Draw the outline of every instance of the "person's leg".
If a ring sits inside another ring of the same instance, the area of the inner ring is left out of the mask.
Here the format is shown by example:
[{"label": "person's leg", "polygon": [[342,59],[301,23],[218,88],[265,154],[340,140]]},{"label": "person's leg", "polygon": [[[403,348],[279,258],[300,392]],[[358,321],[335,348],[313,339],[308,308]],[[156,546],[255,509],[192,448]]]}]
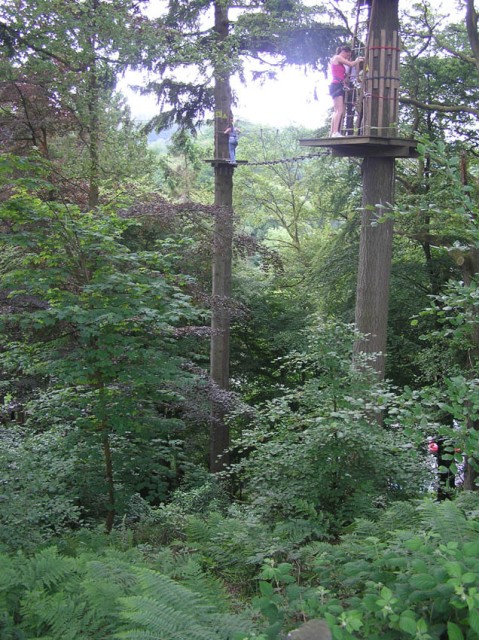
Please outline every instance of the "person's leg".
[{"label": "person's leg", "polygon": [[235,156],[235,150],[236,146],[234,142],[230,140],[229,145],[230,162],[234,162],[236,161]]},{"label": "person's leg", "polygon": [[341,122],[344,111],[344,95],[338,95],[333,98],[333,113],[331,125],[331,135],[335,134],[340,132]]}]

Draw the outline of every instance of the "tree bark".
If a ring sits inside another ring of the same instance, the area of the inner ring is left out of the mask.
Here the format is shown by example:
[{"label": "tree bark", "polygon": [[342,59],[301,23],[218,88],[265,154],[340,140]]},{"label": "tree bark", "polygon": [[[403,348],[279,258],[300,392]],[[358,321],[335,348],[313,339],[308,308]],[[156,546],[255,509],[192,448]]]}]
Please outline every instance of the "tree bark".
[{"label": "tree bark", "polygon": [[112,531],[115,515],[115,489],[113,475],[113,469],[112,456],[109,433],[108,432],[108,425],[104,424],[102,427],[102,431],[103,449],[105,465],[105,479],[107,487],[108,499],[107,513],[105,525],[105,530],[108,535]]},{"label": "tree bark", "polygon": [[387,336],[388,305],[392,250],[393,223],[390,218],[382,222],[376,220],[387,212],[394,199],[395,158],[378,158],[370,157],[363,160],[363,195],[356,304],[356,327],[363,336],[357,340],[354,350],[356,356],[362,354],[371,358],[370,364],[380,379],[384,379]]},{"label": "tree bark", "polygon": [[468,37],[474,57],[476,67],[479,71],[479,36],[477,28],[478,22],[478,15],[474,6],[474,0],[467,0],[466,5],[466,25]]},{"label": "tree bark", "polygon": [[[97,38],[97,34],[93,33],[89,39],[91,59],[88,69],[89,78],[88,108],[89,152],[89,184],[88,205],[90,210],[94,209],[98,206],[99,202],[100,150],[100,89],[98,75],[98,65],[96,53]],[[93,0],[91,7],[91,14],[92,24],[96,25],[97,15],[99,8],[99,0]]]},{"label": "tree bark", "polygon": [[220,56],[216,63],[215,76],[215,160],[224,159],[224,162],[215,162],[215,204],[218,209],[215,220],[212,268],[212,307],[210,361],[210,375],[216,389],[211,408],[210,443],[210,471],[214,473],[222,470],[229,464],[230,458],[228,449],[230,441],[229,430],[226,420],[226,403],[220,392],[229,390],[231,284],[233,223],[232,195],[233,191],[233,166],[226,160],[229,156],[227,135],[223,133],[231,117],[231,93],[228,60],[223,46],[228,36],[228,9],[226,4],[218,0],[215,4],[215,29],[219,46]]},{"label": "tree bark", "polygon": [[100,141],[99,136],[100,119],[99,114],[99,90],[96,66],[95,61],[89,72],[90,74],[88,106],[89,116],[89,179],[88,205],[90,210],[95,209],[99,203],[99,169],[100,165],[99,152]]},{"label": "tree bark", "polygon": [[[384,379],[387,338],[388,305],[392,250],[393,223],[391,218],[376,224],[378,218],[387,213],[394,201],[395,161],[394,157],[366,157],[363,161],[363,194],[356,305],[356,327],[363,336],[356,343],[354,349],[355,356],[361,367],[360,353],[367,357],[379,380]],[[398,8],[398,0],[373,0],[368,41],[372,43],[382,41],[386,43],[386,49],[392,44],[399,29]],[[372,119],[377,111],[381,110],[381,118],[384,126],[381,130],[387,131],[389,126],[396,125],[390,119],[395,110],[383,96],[374,94],[371,98],[371,107]]]},{"label": "tree bark", "polygon": [[[471,286],[476,276],[479,272],[479,249],[475,246],[470,246],[468,251],[464,254],[461,266],[462,275],[465,286]],[[471,329],[471,344],[465,365],[465,369],[471,377],[475,375],[476,368],[479,357],[479,323],[475,322]],[[468,458],[465,463],[463,488],[466,490],[478,491],[477,481],[479,474],[477,470],[479,463],[478,459],[472,459]],[[468,170],[466,153],[461,156],[461,182],[465,188],[468,183]],[[479,419],[468,418],[466,425],[467,430],[472,431],[472,430],[479,431]],[[477,15],[476,13],[474,23],[477,30]],[[477,50],[471,42],[476,55]],[[477,216],[473,213],[476,222],[477,224]],[[467,404],[470,405],[470,400],[466,400]]]}]

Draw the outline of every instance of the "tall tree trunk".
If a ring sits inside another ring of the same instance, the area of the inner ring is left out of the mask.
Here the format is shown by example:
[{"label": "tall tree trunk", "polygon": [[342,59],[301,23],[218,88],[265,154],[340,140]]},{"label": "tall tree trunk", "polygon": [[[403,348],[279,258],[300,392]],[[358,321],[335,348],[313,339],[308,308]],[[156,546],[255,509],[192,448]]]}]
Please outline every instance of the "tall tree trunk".
[{"label": "tall tree trunk", "polygon": [[[468,251],[463,256],[463,260],[461,266],[461,270],[465,287],[470,286],[479,272],[479,249],[475,246],[470,246]],[[469,376],[474,376],[479,358],[479,322],[475,322],[472,326],[471,331],[471,344],[464,367]],[[478,487],[476,483],[479,476],[477,469],[479,463],[478,459],[472,460],[467,459],[465,464],[463,489],[477,491]],[[463,186],[467,186],[468,182],[468,177],[467,156],[463,154],[461,160],[461,179]],[[479,430],[479,419],[468,418],[466,426],[468,431]],[[477,27],[477,13],[474,20]]]},{"label": "tall tree trunk", "polygon": [[228,8],[225,2],[219,0],[215,1],[215,30],[219,46],[220,56],[216,63],[215,76],[215,160],[226,159],[214,162],[215,178],[215,203],[217,210],[215,221],[212,269],[212,308],[210,362],[210,376],[217,389],[216,396],[212,401],[210,435],[210,472],[222,471],[229,463],[229,428],[226,422],[226,404],[220,393],[229,389],[230,333],[232,247],[233,229],[233,218],[232,201],[234,168],[225,160],[229,157],[227,136],[223,133],[231,117],[231,95],[228,60],[223,46],[228,37]]},{"label": "tall tree trunk", "polygon": [[363,354],[371,358],[370,364],[380,379],[384,379],[387,335],[388,305],[392,250],[393,223],[391,219],[375,224],[378,217],[386,213],[394,198],[395,158],[378,158],[370,157],[363,160],[363,195],[356,304],[356,327],[363,336],[355,343],[355,355]]},{"label": "tall tree trunk", "polygon": [[115,515],[115,491],[113,475],[113,468],[110,438],[108,431],[108,425],[104,424],[102,427],[102,432],[103,448],[105,467],[105,478],[107,486],[108,500],[107,514],[105,524],[105,530],[108,534],[112,531]]},{"label": "tall tree trunk", "polygon": [[[363,161],[363,196],[356,304],[356,327],[365,337],[358,340],[354,349],[356,355],[363,354],[371,357],[370,363],[380,380],[384,378],[387,336],[389,285],[391,267],[393,226],[392,219],[373,225],[376,219],[386,212],[394,202],[395,161],[393,157],[366,157]],[[398,0],[373,0],[368,41],[378,50],[393,50],[393,44],[399,30],[398,7]],[[381,123],[381,127],[377,133],[388,137],[397,125],[391,120],[397,108],[390,96],[382,96],[378,92],[371,97],[369,121]],[[379,88],[386,68],[374,68],[367,70],[373,83],[377,80]],[[392,69],[387,72],[394,76],[397,69]],[[384,42],[385,46],[377,46],[378,42]]]},{"label": "tall tree trunk", "polygon": [[[479,272],[479,250],[475,247],[471,247],[462,264],[461,269],[465,286],[471,285],[473,279]],[[479,323],[475,322],[471,330],[471,345],[465,365],[466,375],[473,376],[476,370],[479,357]],[[479,474],[476,467],[479,465],[479,460],[466,460],[463,488],[467,490],[478,490],[477,481]],[[469,418],[465,426],[469,432],[473,430],[479,431],[479,420],[471,418]],[[466,403],[470,404],[469,399]]]},{"label": "tall tree trunk", "polygon": [[100,140],[99,131],[100,120],[99,113],[99,88],[96,68],[94,63],[93,67],[89,71],[90,75],[88,104],[89,118],[89,178],[88,205],[90,210],[96,208],[99,203],[99,168],[100,164],[99,153]]},{"label": "tall tree trunk", "polygon": [[[89,39],[89,46],[91,50],[91,61],[88,70],[89,77],[88,82],[88,118],[89,140],[89,181],[88,204],[90,210],[96,208],[99,203],[99,185],[100,163],[99,155],[100,141],[100,85],[98,75],[98,65],[96,56],[97,36],[95,32]],[[91,6],[91,18],[92,26],[96,24],[99,7],[99,0],[93,0]]]},{"label": "tall tree trunk", "polygon": [[474,6],[474,0],[466,0],[466,25],[469,42],[473,53],[475,65],[479,71],[479,36],[477,27],[478,25],[478,15]]}]

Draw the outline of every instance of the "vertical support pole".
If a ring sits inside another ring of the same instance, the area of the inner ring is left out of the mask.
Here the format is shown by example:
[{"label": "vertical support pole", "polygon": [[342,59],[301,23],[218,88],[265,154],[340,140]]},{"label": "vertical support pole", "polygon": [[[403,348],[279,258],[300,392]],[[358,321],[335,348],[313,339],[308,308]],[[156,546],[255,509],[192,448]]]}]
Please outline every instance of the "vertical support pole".
[{"label": "vertical support pole", "polygon": [[387,328],[390,278],[392,251],[393,223],[391,219],[376,224],[378,218],[387,213],[394,199],[395,159],[388,157],[368,157],[363,160],[363,195],[356,302],[356,329],[365,336],[357,341],[354,347],[355,354],[365,354],[371,357],[370,366],[378,373],[378,379],[384,378],[387,335]]},{"label": "vertical support pole", "polygon": [[391,80],[390,97],[391,123],[394,128],[394,133],[397,134],[398,118],[399,92],[399,81],[400,45],[401,44],[398,32],[393,32],[393,48],[391,54],[392,58],[391,62],[392,76]]},{"label": "vertical support pole", "polygon": [[[216,162],[214,166],[215,176],[215,204],[217,208],[214,227],[212,267],[212,307],[210,357],[210,377],[216,388],[217,397],[213,399],[211,404],[210,443],[209,459],[210,471],[214,473],[223,470],[229,463],[229,428],[225,419],[226,415],[225,403],[218,395],[229,389],[230,329],[233,222],[232,195],[233,191],[233,166],[228,163]],[[223,133],[231,116],[231,97],[229,63],[225,45],[228,37],[228,3],[220,0],[215,0],[215,29],[218,46],[218,57],[215,63],[215,158],[228,158],[227,136]]]},{"label": "vertical support pole", "polygon": [[[366,157],[363,161],[363,195],[355,318],[357,328],[365,337],[358,340],[353,348],[356,355],[362,354],[371,358],[371,364],[379,379],[384,379],[387,336],[389,285],[391,268],[392,250],[393,224],[391,219],[377,223],[377,218],[385,214],[394,202],[395,158],[390,157]],[[372,67],[366,71],[373,80],[370,86],[377,90],[386,90],[386,85],[379,76],[389,75],[388,67],[385,56],[388,50],[385,45],[376,43],[392,43],[399,29],[398,8],[398,0],[373,0],[371,16],[369,43],[373,43],[369,53],[368,63]],[[370,104],[371,108],[368,114],[368,123],[371,127],[371,135],[380,135],[374,132],[374,127],[381,127],[384,136],[391,130],[395,123],[389,119],[394,111],[388,103],[379,108],[379,99],[373,95]]]},{"label": "vertical support pole", "polygon": [[386,135],[387,137],[389,124],[388,115],[388,106],[387,102],[390,98],[386,94],[385,90],[386,84],[385,76],[386,72],[386,59],[387,55],[386,46],[386,34],[383,28],[380,33],[378,62],[379,60],[379,70],[377,82],[377,118],[375,135],[381,136]]},{"label": "vertical support pole", "polygon": [[399,83],[399,40],[398,33],[399,29],[398,16],[392,15],[397,8],[397,0],[373,0],[367,49],[363,75],[362,104],[362,133],[367,136],[396,137],[397,131],[398,95]]}]

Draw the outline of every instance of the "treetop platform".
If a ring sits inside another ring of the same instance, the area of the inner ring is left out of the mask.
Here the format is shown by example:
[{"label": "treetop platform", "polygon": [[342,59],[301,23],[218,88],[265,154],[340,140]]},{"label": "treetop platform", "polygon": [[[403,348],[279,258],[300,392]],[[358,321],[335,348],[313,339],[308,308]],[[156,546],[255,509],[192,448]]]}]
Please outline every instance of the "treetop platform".
[{"label": "treetop platform", "polygon": [[337,137],[302,139],[299,140],[300,146],[315,147],[330,147],[332,156],[345,157],[384,157],[415,158],[419,156],[416,149],[417,143],[414,139],[410,139],[374,136],[360,136],[349,135],[341,137]]}]

